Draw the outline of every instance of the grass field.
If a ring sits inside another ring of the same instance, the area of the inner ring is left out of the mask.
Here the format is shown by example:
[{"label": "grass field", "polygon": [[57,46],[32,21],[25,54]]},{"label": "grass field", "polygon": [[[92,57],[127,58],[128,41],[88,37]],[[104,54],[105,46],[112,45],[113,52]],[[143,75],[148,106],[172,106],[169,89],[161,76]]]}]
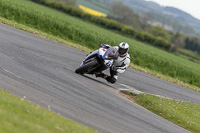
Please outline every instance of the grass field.
[{"label": "grass field", "polygon": [[96,131],[87,127],[81,125],[63,117],[56,114],[50,111],[48,111],[36,105],[30,103],[24,99],[23,98],[19,98],[1,89],[0,90],[0,133],[63,133],[94,133],[98,131]]},{"label": "grass field", "polygon": [[93,24],[88,22],[83,21],[77,18],[72,17],[61,12],[39,5],[27,0],[14,0],[16,1],[8,0],[0,0],[1,4],[0,6],[1,16],[18,22],[46,32],[60,37],[64,39],[69,40],[90,48],[94,50],[99,47],[95,44],[106,43],[113,45],[117,45],[124,40],[130,44],[130,50],[131,58],[131,62],[144,68],[148,68],[155,71],[162,73],[164,75],[168,75],[189,84],[192,84],[200,87],[200,65],[185,59],[169,53],[163,50],[158,49],[154,47],[144,43],[142,43],[129,37],[126,37],[111,31],[104,29]]},{"label": "grass field", "polygon": [[199,133],[200,131],[200,105],[187,102],[178,101],[171,99],[164,98],[148,94],[141,94],[137,95],[127,91],[124,91],[120,93],[123,95],[125,94],[127,98],[133,101],[147,109],[160,116],[182,127],[194,133]]}]

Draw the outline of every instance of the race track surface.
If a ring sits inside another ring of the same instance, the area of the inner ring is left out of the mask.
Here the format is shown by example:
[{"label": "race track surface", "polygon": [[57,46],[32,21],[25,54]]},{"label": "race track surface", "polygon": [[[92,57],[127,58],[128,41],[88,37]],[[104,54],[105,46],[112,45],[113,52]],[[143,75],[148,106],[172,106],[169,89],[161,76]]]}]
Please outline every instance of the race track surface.
[{"label": "race track surface", "polygon": [[187,133],[190,132],[158,116],[130,101],[118,94],[118,89],[136,89],[143,92],[151,93],[172,98],[186,101],[190,101],[194,103],[200,104],[199,93],[162,80],[138,71],[129,68],[124,74],[120,75],[118,83],[113,85],[108,83],[104,80],[88,75],[82,76],[75,73],[74,71],[85,57],[86,53],[70,47],[31,34],[0,23],[0,88],[4,89],[16,95],[27,99],[38,105],[51,110],[77,122],[97,130],[104,133]]}]

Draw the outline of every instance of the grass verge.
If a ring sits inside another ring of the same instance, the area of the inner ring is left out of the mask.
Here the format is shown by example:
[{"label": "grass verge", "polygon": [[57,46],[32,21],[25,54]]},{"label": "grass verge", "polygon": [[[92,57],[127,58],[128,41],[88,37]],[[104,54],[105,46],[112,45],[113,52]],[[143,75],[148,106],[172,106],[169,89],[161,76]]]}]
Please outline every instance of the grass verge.
[{"label": "grass verge", "polygon": [[148,94],[135,94],[131,92],[127,91],[120,91],[120,94],[124,96],[130,100],[140,105],[154,113],[186,129],[194,133],[199,133],[200,131],[200,105],[191,103],[189,102],[178,101],[171,99],[169,99],[152,95]]},{"label": "grass verge", "polygon": [[3,133],[15,133],[13,132],[22,133],[62,133],[60,132],[67,133],[93,133],[98,132],[94,130],[76,123],[52,112],[39,107],[36,105],[30,103],[24,99],[22,97],[21,99],[1,89],[0,90],[0,132]]}]

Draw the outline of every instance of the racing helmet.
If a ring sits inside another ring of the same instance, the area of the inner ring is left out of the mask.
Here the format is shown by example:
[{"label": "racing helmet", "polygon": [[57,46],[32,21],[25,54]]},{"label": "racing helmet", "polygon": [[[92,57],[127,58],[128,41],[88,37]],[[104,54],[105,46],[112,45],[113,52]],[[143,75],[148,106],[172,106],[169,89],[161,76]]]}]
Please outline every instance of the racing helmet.
[{"label": "racing helmet", "polygon": [[119,56],[125,56],[128,52],[129,48],[129,44],[125,42],[121,42],[119,45],[119,50],[118,48],[119,52],[118,50],[119,53]]}]

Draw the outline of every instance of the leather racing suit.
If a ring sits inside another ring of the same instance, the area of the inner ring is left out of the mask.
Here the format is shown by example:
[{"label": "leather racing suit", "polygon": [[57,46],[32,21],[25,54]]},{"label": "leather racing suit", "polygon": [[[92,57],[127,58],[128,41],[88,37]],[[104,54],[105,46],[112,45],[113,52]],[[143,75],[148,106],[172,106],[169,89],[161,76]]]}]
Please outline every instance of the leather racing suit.
[{"label": "leather racing suit", "polygon": [[[118,77],[118,73],[122,73],[125,72],[126,68],[129,66],[130,62],[130,56],[128,52],[126,55],[122,56],[117,56],[119,57],[115,60],[114,61],[113,65],[114,66],[110,67],[110,76],[106,76],[105,78],[108,82],[113,83],[115,83],[117,81]],[[111,46],[106,44],[102,44],[99,46],[106,48],[112,47]],[[115,47],[118,51],[119,47],[118,46],[114,46],[114,49]]]}]

